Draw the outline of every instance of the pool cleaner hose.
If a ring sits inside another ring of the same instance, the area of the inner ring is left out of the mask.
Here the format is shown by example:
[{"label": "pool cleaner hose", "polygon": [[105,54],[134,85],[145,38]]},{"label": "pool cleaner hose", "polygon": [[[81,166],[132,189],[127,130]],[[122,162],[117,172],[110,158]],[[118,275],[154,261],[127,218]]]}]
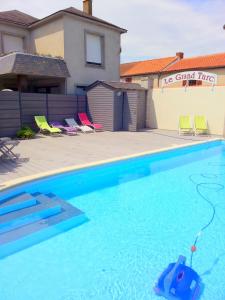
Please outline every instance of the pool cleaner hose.
[{"label": "pool cleaner hose", "polygon": [[[213,223],[216,213],[216,206],[208,197],[203,194],[202,190],[206,191],[207,190],[213,190],[214,192],[218,192],[224,189],[225,187],[223,184],[220,184],[216,182],[202,182],[198,183],[194,180],[194,176],[198,175],[196,174],[192,174],[194,175],[189,176],[190,181],[195,185],[197,194],[198,194],[201,199],[203,200],[210,206],[211,210],[211,215],[208,222],[201,228],[197,235],[191,248],[190,266],[192,267],[193,260],[193,256],[197,249],[197,244],[202,233]],[[214,181],[217,178],[221,175],[211,173],[209,174],[197,174],[199,175],[206,180]],[[219,164],[216,166],[220,166]]]}]

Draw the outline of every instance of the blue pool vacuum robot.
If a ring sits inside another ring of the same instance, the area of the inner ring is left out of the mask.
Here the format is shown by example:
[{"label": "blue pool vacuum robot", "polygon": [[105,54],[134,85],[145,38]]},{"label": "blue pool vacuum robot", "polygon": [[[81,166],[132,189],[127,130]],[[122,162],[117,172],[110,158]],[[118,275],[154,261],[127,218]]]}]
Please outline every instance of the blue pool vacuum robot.
[{"label": "blue pool vacuum robot", "polygon": [[186,259],[184,256],[180,256],[177,262],[169,264],[168,266],[160,276],[154,288],[156,294],[170,300],[195,300],[199,299],[200,293],[200,286],[201,280],[198,274],[191,268],[185,265]]}]

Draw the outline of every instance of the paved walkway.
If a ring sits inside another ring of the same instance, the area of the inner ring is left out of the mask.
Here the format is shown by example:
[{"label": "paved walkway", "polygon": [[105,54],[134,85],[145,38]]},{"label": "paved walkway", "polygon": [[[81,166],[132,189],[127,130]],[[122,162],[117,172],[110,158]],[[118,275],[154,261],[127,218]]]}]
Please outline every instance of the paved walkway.
[{"label": "paved walkway", "polygon": [[111,159],[117,157],[131,155],[147,151],[155,150],[168,147],[185,144],[190,144],[197,141],[214,139],[216,136],[207,137],[179,136],[176,132],[161,130],[151,130],[147,131],[133,133],[131,132],[103,132],[87,134],[80,134],[77,136],[69,136],[55,137],[39,135],[35,140],[27,140],[21,141],[19,145],[13,150],[21,156],[17,163],[0,159],[0,188],[4,186],[4,182],[10,181],[21,177],[33,175],[66,167],[95,162],[96,161]]}]

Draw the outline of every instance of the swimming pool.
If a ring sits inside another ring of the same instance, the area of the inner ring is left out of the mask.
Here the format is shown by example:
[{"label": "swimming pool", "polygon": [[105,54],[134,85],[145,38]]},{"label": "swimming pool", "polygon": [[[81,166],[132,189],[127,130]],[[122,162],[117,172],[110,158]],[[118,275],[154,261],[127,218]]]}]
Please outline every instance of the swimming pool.
[{"label": "swimming pool", "polygon": [[33,192],[54,193],[86,213],[88,221],[77,227],[0,260],[0,287],[1,299],[8,300],[76,300],[83,299],[106,300],[140,300],[159,299],[154,293],[152,288],[157,277],[170,262],[176,261],[180,254],[187,256],[189,262],[191,245],[202,226],[210,220],[213,211],[210,205],[199,196],[196,187],[202,183],[200,193],[216,206],[216,214],[212,223],[203,233],[197,244],[198,249],[193,258],[193,267],[201,276],[205,286],[201,300],[225,300],[225,292],[223,280],[225,257],[225,189],[218,189],[218,185],[225,185],[225,142],[216,141],[157,154],[136,158],[59,175],[22,186],[7,193],[11,195],[24,191]]}]

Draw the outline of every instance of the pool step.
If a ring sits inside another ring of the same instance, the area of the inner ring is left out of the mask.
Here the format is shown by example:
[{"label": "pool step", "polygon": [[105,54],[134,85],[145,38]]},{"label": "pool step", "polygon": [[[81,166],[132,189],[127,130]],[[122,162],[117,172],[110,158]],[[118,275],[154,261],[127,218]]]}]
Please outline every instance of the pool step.
[{"label": "pool step", "polygon": [[26,193],[22,193],[15,197],[11,197],[0,202],[0,216],[8,213],[22,209],[28,207],[35,205],[37,202],[37,200],[31,195]]},{"label": "pool step", "polygon": [[32,206],[5,214],[0,216],[0,234],[28,224],[51,216],[57,214],[61,212],[61,206],[57,204],[47,198],[40,196],[36,198],[38,200],[36,204]]},{"label": "pool step", "polygon": [[[28,199],[34,199],[36,202],[29,207],[21,208],[8,213],[3,213],[0,217],[0,259],[23,249],[31,246],[72,228],[79,225],[88,220],[83,212],[53,194],[46,195],[41,193],[29,194],[24,193]],[[18,195],[7,201],[3,202],[6,207],[6,204],[23,202],[25,198]],[[0,209],[2,205],[0,204]]]}]

